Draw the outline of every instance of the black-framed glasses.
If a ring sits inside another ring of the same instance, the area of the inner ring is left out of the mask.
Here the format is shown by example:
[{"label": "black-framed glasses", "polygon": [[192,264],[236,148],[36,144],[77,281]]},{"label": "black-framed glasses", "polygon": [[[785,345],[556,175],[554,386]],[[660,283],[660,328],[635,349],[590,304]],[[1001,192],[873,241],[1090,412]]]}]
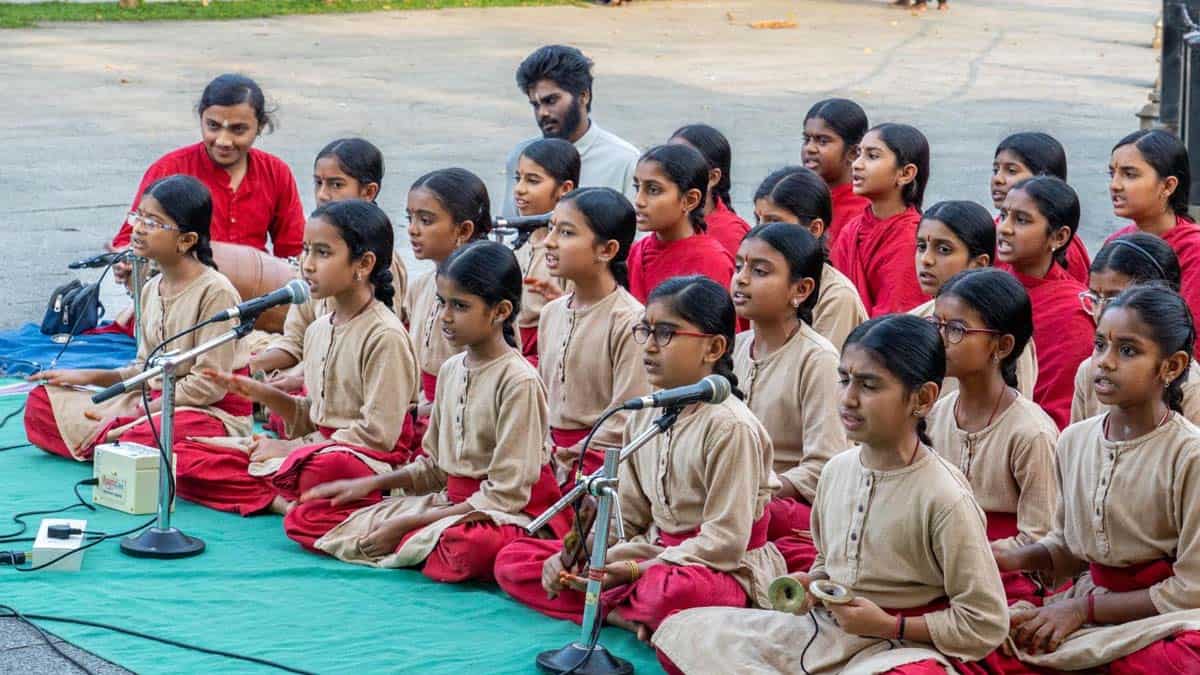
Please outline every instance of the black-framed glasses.
[{"label": "black-framed glasses", "polygon": [[948,344],[958,344],[969,334],[975,333],[995,335],[1003,334],[999,330],[983,328],[970,328],[958,322],[946,322],[941,320],[934,316],[925,317],[925,320],[939,330]]},{"label": "black-framed glasses", "polygon": [[681,330],[670,324],[657,324],[652,326],[643,322],[633,325],[632,331],[635,342],[639,344],[645,344],[652,336],[656,346],[662,348],[668,345],[676,335],[691,337],[712,337],[714,334]]}]

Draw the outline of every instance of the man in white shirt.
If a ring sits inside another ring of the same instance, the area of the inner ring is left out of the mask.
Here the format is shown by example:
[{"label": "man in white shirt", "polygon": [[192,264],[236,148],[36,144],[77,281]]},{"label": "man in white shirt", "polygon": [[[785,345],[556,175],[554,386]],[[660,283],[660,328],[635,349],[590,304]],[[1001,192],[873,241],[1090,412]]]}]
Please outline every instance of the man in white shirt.
[{"label": "man in white shirt", "polygon": [[[632,181],[639,152],[633,145],[596,125],[590,118],[590,106],[592,99],[592,61],[576,48],[562,45],[548,45],[540,48],[528,56],[517,69],[516,78],[519,89],[527,95],[543,138],[563,138],[573,143],[580,154],[581,162],[580,187],[610,187],[632,197]],[[514,178],[517,162],[524,147],[537,138],[530,138],[519,143],[507,157],[503,216],[518,216],[513,199]]]}]

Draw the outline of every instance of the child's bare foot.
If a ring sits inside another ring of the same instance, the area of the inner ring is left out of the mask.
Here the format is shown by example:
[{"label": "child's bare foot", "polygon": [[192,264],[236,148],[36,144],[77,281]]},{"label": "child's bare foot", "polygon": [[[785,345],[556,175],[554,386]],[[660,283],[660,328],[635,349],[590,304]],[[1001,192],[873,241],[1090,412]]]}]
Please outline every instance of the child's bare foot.
[{"label": "child's bare foot", "polygon": [[280,496],[276,496],[273,500],[269,508],[269,511],[280,515],[286,515],[294,506],[294,502],[287,500]]},{"label": "child's bare foot", "polygon": [[649,642],[652,633],[646,625],[636,622],[628,620],[621,616],[617,610],[613,610],[607,617],[606,620],[609,624],[629,631],[635,634],[640,641]]}]

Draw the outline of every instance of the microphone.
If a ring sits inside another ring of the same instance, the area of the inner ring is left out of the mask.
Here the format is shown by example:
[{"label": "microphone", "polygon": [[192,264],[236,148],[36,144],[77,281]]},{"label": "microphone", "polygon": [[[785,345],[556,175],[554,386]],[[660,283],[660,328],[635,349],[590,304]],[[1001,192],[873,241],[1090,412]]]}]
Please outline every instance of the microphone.
[{"label": "microphone", "polygon": [[285,286],[269,293],[243,302],[235,307],[220,312],[212,317],[209,321],[214,323],[236,318],[244,319],[256,316],[266,310],[276,306],[288,304],[302,304],[310,299],[310,291],[308,285],[300,279],[293,279]]},{"label": "microphone", "polygon": [[622,410],[636,410],[651,407],[677,407],[697,402],[714,403],[721,403],[731,394],[732,388],[728,379],[720,375],[712,374],[693,384],[659,391],[647,396],[631,399],[622,404]]},{"label": "microphone", "polygon": [[126,258],[131,252],[127,249],[125,250],[105,253],[77,260],[68,264],[68,269],[81,269],[102,268]]},{"label": "microphone", "polygon": [[512,230],[519,233],[532,232],[540,228],[548,226],[553,212],[536,215],[509,217],[500,216],[493,219],[493,228],[499,230]]}]

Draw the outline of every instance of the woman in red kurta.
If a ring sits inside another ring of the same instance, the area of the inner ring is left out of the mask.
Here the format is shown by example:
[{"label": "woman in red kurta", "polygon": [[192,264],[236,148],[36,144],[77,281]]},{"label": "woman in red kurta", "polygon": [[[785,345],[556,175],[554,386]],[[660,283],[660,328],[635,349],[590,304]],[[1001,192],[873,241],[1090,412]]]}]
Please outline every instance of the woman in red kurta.
[{"label": "woman in red kurta", "polygon": [[803,139],[803,166],[819,174],[829,187],[834,212],[826,231],[826,238],[831,248],[847,223],[861,214],[871,202],[867,197],[856,194],[853,188],[851,167],[859,152],[859,146],[869,127],[867,115],[858,104],[848,99],[834,98],[820,101],[811,107],[805,117]]},{"label": "woman in red kurta", "polygon": [[1014,274],[1029,294],[1033,309],[1033,339],[1038,361],[1038,376],[1032,397],[1061,429],[1068,425],[1074,391],[1074,376],[1081,362],[1091,355],[1094,325],[1090,316],[1083,310],[1079,298],[1088,288],[1069,275],[1065,268],[1065,251],[1078,226],[1080,210],[1077,194],[1064,182],[1052,176],[1039,176],[1018,183],[1008,192],[1001,213],[1003,219],[997,230],[997,266]]},{"label": "woman in red kurta", "polygon": [[705,124],[692,124],[677,129],[667,143],[690,145],[704,156],[709,166],[708,190],[703,213],[707,226],[707,234],[716,239],[732,256],[736,256],[741,241],[751,226],[733,210],[730,192],[732,152],[728,139],[717,129]]},{"label": "woman in red kurta", "polygon": [[907,311],[927,301],[917,281],[913,244],[921,217],[920,209],[929,172],[929,148],[927,140],[919,130],[907,125],[889,123],[877,126],[867,133],[860,146],[860,152],[852,167],[854,193],[871,199],[871,204],[846,226],[831,249],[831,263],[853,281],[870,316]]},{"label": "woman in red kurta", "polygon": [[663,281],[672,277],[702,274],[727,288],[733,273],[733,258],[717,239],[707,234],[707,224],[702,213],[708,190],[709,170],[707,160],[690,145],[660,145],[646,152],[638,162],[634,179],[636,220],[639,231],[652,233],[634,244],[629,253],[629,291],[643,304],[653,289]]},{"label": "woman in red kurta", "polygon": [[[1007,137],[997,146],[993,162],[990,189],[994,207],[1000,210],[1010,189],[1018,182],[1039,175],[1051,175],[1067,182],[1067,161],[1064,147],[1053,137],[1041,132],[1018,132]],[[1086,247],[1078,237],[1072,237],[1066,252],[1066,270],[1070,276],[1087,286],[1091,261]],[[1000,224],[1001,219],[998,215],[995,219],[996,226]]]},{"label": "woman in red kurta", "polygon": [[1191,184],[1190,167],[1186,146],[1176,137],[1164,130],[1135,132],[1121,140],[1113,149],[1109,169],[1111,177],[1110,190],[1115,215],[1134,222],[1110,236],[1107,241],[1131,232],[1140,231],[1160,237],[1170,245],[1178,257],[1182,273],[1180,293],[1194,316],[1200,316],[1200,226],[1188,215],[1188,192]]}]

